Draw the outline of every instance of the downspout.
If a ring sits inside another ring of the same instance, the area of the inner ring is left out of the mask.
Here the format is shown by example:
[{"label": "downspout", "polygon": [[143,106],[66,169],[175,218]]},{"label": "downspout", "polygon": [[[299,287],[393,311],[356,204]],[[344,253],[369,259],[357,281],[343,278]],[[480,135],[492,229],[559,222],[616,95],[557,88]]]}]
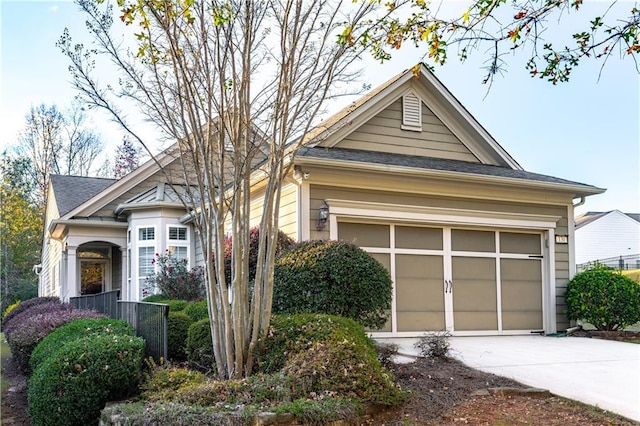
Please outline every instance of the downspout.
[{"label": "downspout", "polygon": [[585,196],[581,196],[580,200],[577,204],[573,204],[574,210],[577,207],[581,206],[585,203],[586,199],[586,197]]}]

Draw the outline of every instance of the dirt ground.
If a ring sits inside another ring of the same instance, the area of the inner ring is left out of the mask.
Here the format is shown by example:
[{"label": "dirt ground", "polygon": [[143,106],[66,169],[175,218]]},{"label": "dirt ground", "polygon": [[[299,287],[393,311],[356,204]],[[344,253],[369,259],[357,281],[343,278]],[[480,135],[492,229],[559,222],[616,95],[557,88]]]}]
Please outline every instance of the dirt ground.
[{"label": "dirt ground", "polygon": [[[554,425],[560,426],[631,425],[637,424],[623,418],[592,407],[550,395],[528,394],[512,389],[500,394],[486,394],[483,390],[502,387],[526,389],[523,385],[509,379],[472,369],[459,362],[452,360],[420,359],[408,364],[395,364],[392,368],[398,382],[413,394],[405,405],[386,413],[383,417],[376,419],[375,424],[392,426],[401,425]],[[11,388],[2,398],[2,426],[25,426],[30,424],[27,413],[26,380],[17,370],[10,359],[2,365],[3,374],[10,382]]]}]

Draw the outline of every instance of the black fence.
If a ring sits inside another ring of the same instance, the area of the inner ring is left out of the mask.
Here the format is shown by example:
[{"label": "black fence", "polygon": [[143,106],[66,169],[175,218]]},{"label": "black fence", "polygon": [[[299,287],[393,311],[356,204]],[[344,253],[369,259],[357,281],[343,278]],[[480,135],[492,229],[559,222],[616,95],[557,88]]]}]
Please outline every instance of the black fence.
[{"label": "black fence", "polygon": [[132,325],[137,335],[145,339],[145,357],[153,357],[157,362],[162,358],[166,360],[168,351],[167,332],[169,306],[164,304],[141,302],[118,301],[119,290],[70,298],[70,302],[75,308],[91,310],[106,314],[111,318],[125,320]]},{"label": "black fence", "polygon": [[580,264],[576,265],[577,272],[580,272],[592,266],[597,263],[608,266],[615,269],[625,270],[636,269],[640,269],[640,254],[631,255],[619,256],[603,259],[587,262]]}]

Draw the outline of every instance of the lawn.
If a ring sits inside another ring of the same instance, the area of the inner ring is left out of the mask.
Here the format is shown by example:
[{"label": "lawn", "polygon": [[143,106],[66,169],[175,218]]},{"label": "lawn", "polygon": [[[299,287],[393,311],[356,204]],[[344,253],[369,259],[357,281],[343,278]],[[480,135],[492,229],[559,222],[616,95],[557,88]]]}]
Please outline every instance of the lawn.
[{"label": "lawn", "polygon": [[628,270],[622,271],[622,274],[628,277],[637,282],[640,282],[640,269],[637,269],[633,270]]}]

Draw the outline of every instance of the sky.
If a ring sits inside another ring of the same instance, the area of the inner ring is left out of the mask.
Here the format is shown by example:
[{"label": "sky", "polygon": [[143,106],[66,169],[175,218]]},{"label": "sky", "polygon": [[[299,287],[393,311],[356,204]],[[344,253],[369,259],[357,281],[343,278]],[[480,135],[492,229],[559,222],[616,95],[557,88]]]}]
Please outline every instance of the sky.
[{"label": "sky", "polygon": [[[454,95],[498,142],[526,170],[588,184],[607,189],[604,194],[588,197],[586,203],[576,212],[620,210],[629,213],[640,213],[640,88],[639,75],[631,58],[614,54],[603,69],[596,61],[582,63],[573,73],[569,82],[555,86],[539,79],[532,79],[524,68],[525,59],[520,55],[505,57],[507,71],[498,76],[490,88],[483,84],[483,52],[462,64],[455,59],[455,52],[451,52],[449,64],[436,68],[436,75]],[[0,152],[15,144],[29,108],[44,103],[62,108],[69,105],[76,94],[71,84],[67,60],[54,44],[67,26],[75,40],[86,34],[83,17],[71,1],[0,1]],[[393,59],[382,65],[369,59],[355,65],[363,68],[361,81],[374,87],[418,62],[424,52],[413,49],[403,49],[394,53]],[[110,155],[121,140],[123,134],[102,112],[92,112],[88,118],[100,133]],[[609,3],[600,1],[586,3],[579,15],[580,19],[591,18]],[[569,32],[577,25],[578,15],[563,19],[553,31]],[[634,3],[622,1],[621,10],[629,10]],[[354,99],[344,98],[336,107],[345,105]]]}]

